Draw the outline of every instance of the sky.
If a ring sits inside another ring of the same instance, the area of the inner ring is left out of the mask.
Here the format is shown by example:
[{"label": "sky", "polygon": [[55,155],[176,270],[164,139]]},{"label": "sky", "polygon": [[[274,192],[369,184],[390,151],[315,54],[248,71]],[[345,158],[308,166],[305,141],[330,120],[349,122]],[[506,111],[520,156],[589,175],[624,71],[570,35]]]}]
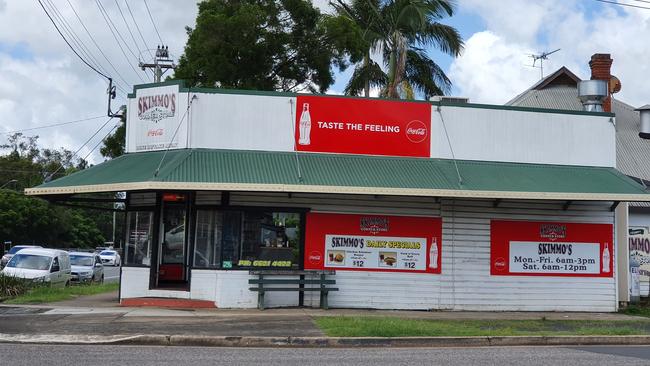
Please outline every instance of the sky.
[{"label": "sky", "polygon": [[[545,76],[564,65],[582,78],[589,78],[588,61],[593,53],[610,53],[614,61],[611,72],[622,81],[622,90],[616,97],[634,106],[650,103],[650,93],[646,92],[650,65],[647,59],[650,54],[650,10],[607,4],[593,0],[458,0],[454,16],[442,21],[459,29],[465,43],[463,54],[455,59],[430,49],[430,56],[444,68],[453,83],[452,95],[467,97],[474,103],[504,104],[540,79],[540,69],[531,67],[531,55],[560,48],[543,63]],[[90,138],[106,121],[106,82],[74,55],[56,31],[38,1],[0,0],[0,116],[0,140],[5,140],[8,131],[24,130],[25,135],[39,135],[39,146],[51,148],[64,147],[96,164],[103,160],[95,148],[116,124],[110,121],[95,136]],[[76,48],[85,50],[84,56],[119,83],[113,110],[125,102],[126,95],[134,85],[152,81],[152,75],[137,68],[137,62],[152,60],[146,48],[154,48],[161,42],[168,45],[171,55],[177,59],[182,54],[186,39],[185,26],[193,26],[197,11],[196,0],[145,0],[151,14],[150,18],[143,0],[123,0],[40,0],[65,33],[70,28],[82,44],[71,41]],[[341,94],[350,75],[349,70],[339,74],[328,93]],[[650,3],[634,0],[621,0],[621,2],[650,8]],[[87,120],[44,129],[32,129],[46,125],[81,120]],[[328,0],[314,0],[315,5],[328,12]],[[110,21],[117,30],[109,31]]]}]

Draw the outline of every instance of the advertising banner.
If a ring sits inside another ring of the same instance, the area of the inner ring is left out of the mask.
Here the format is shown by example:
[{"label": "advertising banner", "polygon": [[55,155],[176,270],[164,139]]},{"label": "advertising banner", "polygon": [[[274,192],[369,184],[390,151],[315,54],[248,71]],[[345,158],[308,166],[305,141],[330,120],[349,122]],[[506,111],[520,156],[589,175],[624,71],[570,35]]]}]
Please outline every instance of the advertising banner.
[{"label": "advertising banner", "polygon": [[296,150],[300,151],[415,157],[430,157],[431,107],[428,103],[363,99],[338,97],[308,96],[297,96],[295,139]]},{"label": "advertising banner", "polygon": [[308,213],[306,225],[305,269],[321,269],[400,272],[441,273],[442,223],[441,218],[350,214]]},{"label": "advertising banner", "polygon": [[638,274],[638,281],[650,281],[650,234],[643,234],[641,235],[630,235],[628,238],[629,244],[630,266],[634,263]]},{"label": "advertising banner", "polygon": [[613,277],[613,227],[609,224],[560,223],[550,222],[509,221],[491,220],[491,275],[554,276]]},{"label": "advertising banner", "polygon": [[171,149],[186,148],[187,132],[187,122],[179,126],[181,111],[179,107],[179,85],[172,85],[159,87],[140,89],[136,90],[135,104],[128,110],[130,138],[133,142],[133,152],[138,152]]}]

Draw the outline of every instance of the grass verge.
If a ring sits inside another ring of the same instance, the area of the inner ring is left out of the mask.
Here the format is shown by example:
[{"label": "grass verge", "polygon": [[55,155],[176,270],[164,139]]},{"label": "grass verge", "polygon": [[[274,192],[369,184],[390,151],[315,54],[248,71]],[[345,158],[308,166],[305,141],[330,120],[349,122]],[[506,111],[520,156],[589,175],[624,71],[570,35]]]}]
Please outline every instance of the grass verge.
[{"label": "grass verge", "polygon": [[24,294],[8,300],[3,303],[7,304],[35,304],[48,303],[73,299],[79,296],[99,294],[118,290],[120,284],[114,283],[109,284],[93,285],[86,285],[70,286],[65,288],[45,287],[35,287]]},{"label": "grass verge", "polygon": [[649,307],[630,306],[620,311],[622,313],[628,315],[650,317],[650,307]]},{"label": "grass verge", "polygon": [[452,336],[522,336],[585,335],[650,335],[650,322],[628,321],[593,321],[571,320],[426,320],[405,319],[394,317],[343,317],[315,317],[315,323],[327,336],[336,337],[402,337],[431,336],[435,337]]}]

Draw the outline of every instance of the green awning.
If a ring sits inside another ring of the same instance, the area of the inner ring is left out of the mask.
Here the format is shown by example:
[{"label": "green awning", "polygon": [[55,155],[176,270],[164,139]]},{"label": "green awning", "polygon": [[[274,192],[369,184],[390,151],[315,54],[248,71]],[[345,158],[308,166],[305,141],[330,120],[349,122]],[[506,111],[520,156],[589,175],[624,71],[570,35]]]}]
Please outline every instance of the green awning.
[{"label": "green awning", "polygon": [[621,201],[650,201],[650,196],[640,184],[613,168],[475,161],[456,161],[462,181],[460,180],[453,160],[332,154],[195,149],[176,150],[128,154],[81,171],[27,190],[28,195],[48,195],[143,190],[207,190],[334,193],[453,197],[576,200]]}]

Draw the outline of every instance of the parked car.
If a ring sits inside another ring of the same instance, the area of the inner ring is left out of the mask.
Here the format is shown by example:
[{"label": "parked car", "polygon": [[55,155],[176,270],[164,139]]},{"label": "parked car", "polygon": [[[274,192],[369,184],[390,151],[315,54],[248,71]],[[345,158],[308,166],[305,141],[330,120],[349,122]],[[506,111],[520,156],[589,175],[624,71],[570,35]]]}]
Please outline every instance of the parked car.
[{"label": "parked car", "polygon": [[4,268],[9,261],[19,250],[27,248],[41,248],[40,246],[30,245],[18,245],[13,247],[8,251],[6,252],[0,260],[0,268]]},{"label": "parked car", "polygon": [[94,282],[103,283],[104,279],[104,268],[100,256],[94,253],[82,252],[70,252],[69,254],[71,266],[71,281],[74,283],[92,283]]},{"label": "parked car", "polygon": [[121,262],[121,258],[119,254],[114,250],[105,250],[99,253],[103,266],[104,265],[106,265],[119,266]]},{"label": "parked car", "polygon": [[47,283],[53,286],[66,286],[70,285],[71,273],[70,259],[68,253],[62,250],[38,248],[26,248],[18,251],[11,259],[1,273],[8,276],[18,277],[33,280],[37,282]]}]

